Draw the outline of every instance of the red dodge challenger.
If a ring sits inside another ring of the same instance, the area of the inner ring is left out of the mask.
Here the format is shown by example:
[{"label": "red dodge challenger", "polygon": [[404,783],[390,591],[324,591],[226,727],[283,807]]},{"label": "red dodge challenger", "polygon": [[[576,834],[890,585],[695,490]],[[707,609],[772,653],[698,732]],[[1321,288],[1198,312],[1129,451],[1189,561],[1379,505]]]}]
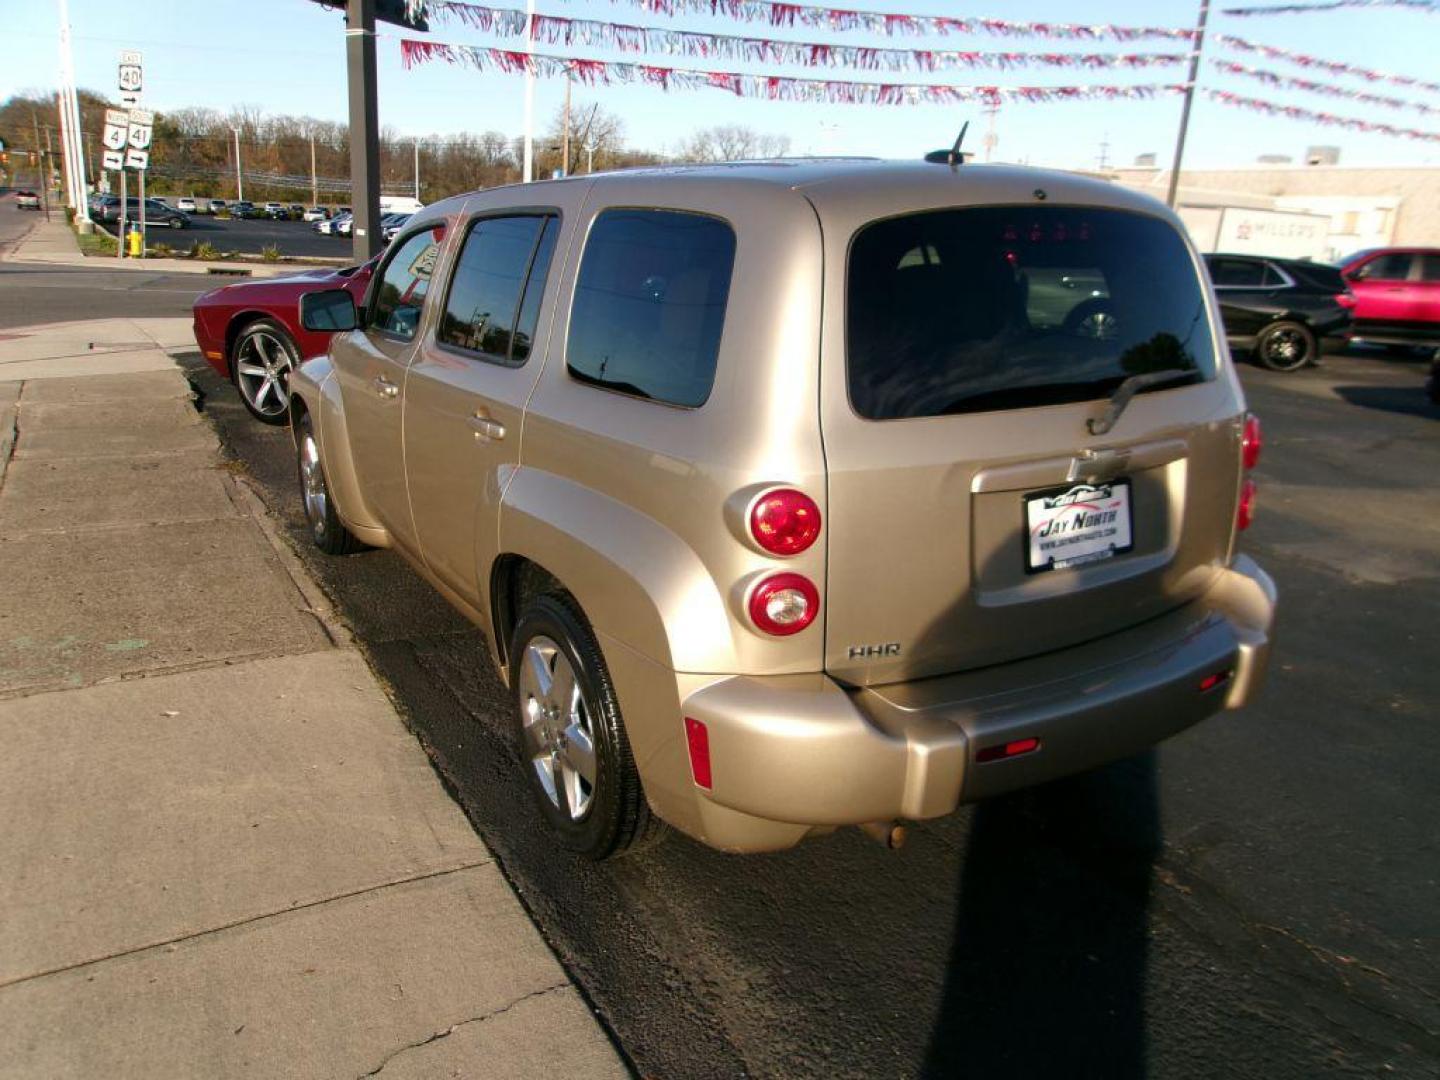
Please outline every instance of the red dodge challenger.
[{"label": "red dodge challenger", "polygon": [[306,293],[343,287],[361,304],[375,264],[371,262],[338,270],[314,270],[283,277],[230,284],[205,293],[196,300],[193,310],[194,336],[207,361],[222,376],[234,382],[247,409],[262,422],[279,425],[288,422],[289,393],[288,382],[291,371],[304,360],[326,352],[331,333],[304,330],[299,321],[299,298]]}]

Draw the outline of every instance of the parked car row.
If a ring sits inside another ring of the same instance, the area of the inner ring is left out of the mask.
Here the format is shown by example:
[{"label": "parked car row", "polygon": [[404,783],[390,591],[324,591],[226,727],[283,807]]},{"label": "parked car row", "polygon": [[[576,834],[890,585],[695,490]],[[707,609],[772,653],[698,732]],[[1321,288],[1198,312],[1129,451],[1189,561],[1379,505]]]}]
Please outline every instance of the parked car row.
[{"label": "parked car row", "polygon": [[[176,229],[188,228],[191,223],[190,215],[167,205],[157,198],[146,198],[143,203],[146,226],[161,226]],[[91,218],[105,224],[117,224],[121,217],[121,200],[119,196],[107,194],[93,194],[88,202]],[[128,224],[132,222],[138,226],[141,216],[141,200],[136,197],[126,197],[124,215]]]}]

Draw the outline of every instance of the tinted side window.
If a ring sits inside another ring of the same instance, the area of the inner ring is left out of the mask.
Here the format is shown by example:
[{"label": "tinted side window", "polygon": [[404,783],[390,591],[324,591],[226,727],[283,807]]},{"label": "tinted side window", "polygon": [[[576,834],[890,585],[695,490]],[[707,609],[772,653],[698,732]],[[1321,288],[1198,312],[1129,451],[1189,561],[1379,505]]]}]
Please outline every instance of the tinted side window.
[{"label": "tinted side window", "polygon": [[1420,280],[1430,282],[1440,282],[1440,255],[1427,255],[1422,257]]},{"label": "tinted side window", "polygon": [[1263,287],[1268,288],[1277,288],[1289,284],[1279,270],[1274,266],[1270,264],[1265,264],[1264,270]]},{"label": "tinted side window", "polygon": [[1411,269],[1412,256],[1408,254],[1385,254],[1377,257],[1364,265],[1355,276],[1362,280],[1403,280],[1407,278]]},{"label": "tinted side window", "polygon": [[657,210],[608,210],[599,215],[592,226],[579,271],[567,346],[567,368],[580,381],[655,400],[695,408],[705,402],[713,384],[736,247],[734,230],[723,220],[695,213]]},{"label": "tinted side window", "polygon": [[369,327],[407,341],[415,336],[423,306],[445,231],[442,223],[405,238],[386,265],[376,286],[368,320]]},{"label": "tinted side window", "polygon": [[557,228],[555,219],[536,215],[482,219],[473,226],[459,255],[437,338],[446,345],[482,354],[486,360],[519,367],[528,358]]},{"label": "tinted side window", "polygon": [[1261,288],[1265,273],[1264,264],[1252,260],[1227,258],[1219,258],[1208,261],[1213,283],[1218,287],[1245,288]]}]

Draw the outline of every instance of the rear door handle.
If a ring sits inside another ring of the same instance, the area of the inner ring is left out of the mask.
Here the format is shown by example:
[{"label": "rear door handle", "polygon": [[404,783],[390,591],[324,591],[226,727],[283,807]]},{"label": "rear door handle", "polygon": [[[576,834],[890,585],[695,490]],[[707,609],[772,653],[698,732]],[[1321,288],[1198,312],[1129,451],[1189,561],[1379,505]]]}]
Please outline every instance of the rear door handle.
[{"label": "rear door handle", "polygon": [[391,399],[395,398],[398,393],[398,386],[388,379],[383,376],[379,376],[372,381],[372,385],[375,390],[382,398]]},{"label": "rear door handle", "polygon": [[504,439],[506,434],[506,428],[502,423],[480,414],[476,414],[470,421],[475,437],[479,441],[500,441]]}]

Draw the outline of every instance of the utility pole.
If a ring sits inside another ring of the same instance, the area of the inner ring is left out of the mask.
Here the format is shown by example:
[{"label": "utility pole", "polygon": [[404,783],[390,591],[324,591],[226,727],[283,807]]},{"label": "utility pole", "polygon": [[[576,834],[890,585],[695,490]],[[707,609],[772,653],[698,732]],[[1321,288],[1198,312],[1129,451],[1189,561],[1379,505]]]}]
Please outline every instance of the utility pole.
[{"label": "utility pole", "polygon": [[50,221],[48,196],[49,186],[49,170],[48,153],[42,156],[40,148],[40,135],[37,115],[32,107],[32,123],[34,127],[34,137],[35,155],[42,182],[38,185],[41,194],[42,205],[47,223]]},{"label": "utility pole", "polygon": [[533,130],[535,78],[533,68],[535,4],[533,0],[526,0],[526,70],[524,88],[524,132],[522,181],[526,183],[532,182],[534,178]]},{"label": "utility pole", "polygon": [[1170,178],[1166,204],[1172,209],[1176,207],[1179,181],[1191,110],[1195,92],[1211,0],[1201,0],[1195,36],[1192,41],[1188,79],[1186,84],[1180,124]]},{"label": "utility pole", "polygon": [[67,0],[58,0],[60,69],[60,99],[62,145],[65,155],[66,174],[69,178],[72,203],[75,209],[76,220],[83,233],[91,231],[87,194],[80,112],[76,93]]},{"label": "utility pole", "polygon": [[234,137],[235,167],[236,185],[237,192],[236,197],[237,201],[243,200],[243,177],[241,161],[240,130],[239,126],[231,126]]},{"label": "utility pole", "polygon": [[418,136],[413,139],[414,161],[414,197],[418,202],[420,199],[420,181]]},{"label": "utility pole", "polygon": [[347,0],[346,40],[353,225],[352,230],[353,257],[363,264],[379,252],[381,244],[379,228],[379,162],[376,45],[376,0]]},{"label": "utility pole", "polygon": [[562,125],[563,129],[562,142],[562,176],[568,176],[570,171],[570,148],[571,130],[570,126],[571,106],[571,91],[572,81],[568,71],[566,77]]},{"label": "utility pole", "polygon": [[311,206],[319,206],[318,193],[318,185],[316,163],[316,157],[315,138],[313,132],[309,136],[310,150],[311,178],[312,182],[311,186],[312,194]]},{"label": "utility pole", "polygon": [[1106,132],[1102,138],[1098,160],[1098,171],[1103,172],[1108,168],[1108,153],[1110,146],[1108,138],[1108,132]]},{"label": "utility pole", "polygon": [[995,148],[998,144],[998,136],[996,132],[997,116],[1002,102],[998,94],[990,94],[983,110],[988,115],[988,129],[983,141],[985,151],[984,162],[990,162]]}]

